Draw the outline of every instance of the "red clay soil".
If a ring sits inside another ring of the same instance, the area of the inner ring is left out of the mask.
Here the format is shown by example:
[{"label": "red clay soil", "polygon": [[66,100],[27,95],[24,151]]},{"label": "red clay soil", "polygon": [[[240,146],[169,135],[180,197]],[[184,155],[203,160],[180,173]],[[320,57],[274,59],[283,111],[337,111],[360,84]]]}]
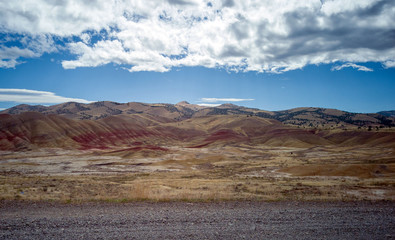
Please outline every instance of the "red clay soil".
[{"label": "red clay soil", "polygon": [[233,131],[229,129],[222,129],[212,134],[207,138],[204,140],[208,142],[220,141],[233,140],[237,139],[242,140],[247,138],[245,137],[240,135]]}]

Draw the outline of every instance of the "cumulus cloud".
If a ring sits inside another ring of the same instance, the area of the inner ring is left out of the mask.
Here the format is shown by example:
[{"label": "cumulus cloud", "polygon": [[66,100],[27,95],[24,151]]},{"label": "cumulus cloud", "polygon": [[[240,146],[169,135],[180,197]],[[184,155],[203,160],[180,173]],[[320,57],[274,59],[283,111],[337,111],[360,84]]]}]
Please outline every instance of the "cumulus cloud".
[{"label": "cumulus cloud", "polygon": [[201,98],[200,101],[205,102],[237,102],[248,101],[252,101],[255,99],[248,99],[232,98]]},{"label": "cumulus cloud", "polygon": [[45,91],[30,90],[26,89],[6,89],[2,88],[4,89],[0,89],[0,102],[6,102],[29,103],[40,103],[38,104],[44,103],[53,104],[67,102],[91,103],[93,101],[84,100],[86,99],[71,98],[59,96],[54,93]]},{"label": "cumulus cloud", "polygon": [[373,69],[360,65],[359,65],[352,63],[346,63],[344,64],[339,66],[335,66],[330,69],[333,71],[337,70],[335,71],[341,70],[341,69],[350,67],[358,70],[359,71],[372,72],[373,70]]},{"label": "cumulus cloud", "polygon": [[0,67],[7,68],[14,68],[17,64],[21,63],[17,61],[18,58],[23,57],[34,57],[37,55],[32,50],[26,49],[22,49],[14,46],[12,47],[6,47],[0,46],[0,55],[2,59],[0,59]]},{"label": "cumulus cloud", "polygon": [[[0,68],[14,68],[25,61],[20,59],[23,58],[25,59],[39,57],[43,54],[57,51],[57,48],[51,36],[40,34],[39,35],[29,36],[18,35],[14,36],[6,36],[3,41],[0,41]],[[19,46],[4,46],[8,42],[17,42]]]},{"label": "cumulus cloud", "polygon": [[[93,1],[67,0],[52,1],[44,0],[30,0],[10,1],[0,0],[0,34],[5,34],[28,37],[23,46],[12,46],[13,41],[0,41],[0,67],[14,67],[26,58],[40,57],[43,53],[57,51],[60,47],[75,56],[62,61],[62,66],[67,69],[73,69],[79,67],[94,67],[110,63],[120,65],[131,72],[142,71],[166,72],[174,67],[191,66],[202,66],[210,68],[224,68],[231,71],[250,71],[279,73],[300,68],[310,64],[325,64],[339,62],[353,63],[380,62],[386,67],[394,67],[395,57],[395,1],[391,0],[286,0],[247,0],[243,1],[223,0],[169,0],[165,1],[147,0],[97,0]],[[18,55],[13,47],[21,49]],[[35,40],[39,36],[44,39]]]}]

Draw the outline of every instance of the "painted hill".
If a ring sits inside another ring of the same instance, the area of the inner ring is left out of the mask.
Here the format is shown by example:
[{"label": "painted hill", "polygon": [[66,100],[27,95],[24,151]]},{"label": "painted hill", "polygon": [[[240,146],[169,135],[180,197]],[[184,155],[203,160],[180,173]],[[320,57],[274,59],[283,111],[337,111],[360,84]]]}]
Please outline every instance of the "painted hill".
[{"label": "painted hill", "polygon": [[28,112],[15,115],[0,114],[1,123],[0,138],[0,150],[14,150],[33,149],[39,147],[53,147],[87,149],[94,148],[103,149],[124,146],[132,146],[139,145],[148,146],[181,145],[189,147],[195,147],[219,144],[225,144],[245,142],[247,143],[252,141],[264,143],[269,141],[273,142],[274,136],[282,137],[282,131],[293,131],[292,136],[288,136],[289,139],[296,139],[308,145],[308,141],[300,140],[307,135],[311,135],[307,139],[322,142],[321,138],[308,131],[295,129],[291,130],[275,120],[271,120],[255,117],[238,116],[234,115],[228,116],[222,115],[200,117],[176,122],[168,122],[158,121],[150,116],[139,114],[112,116],[97,120],[75,120],[55,115],[46,115],[34,112]]},{"label": "painted hill", "polygon": [[[109,102],[98,102],[90,104],[66,103],[48,107],[38,106],[21,105],[5,110],[0,116],[0,150],[25,150],[43,147],[52,147],[86,149],[116,149],[120,147],[133,148],[133,151],[165,151],[167,146],[179,146],[195,148],[220,145],[261,144],[272,146],[309,147],[318,145],[371,146],[395,146],[395,134],[390,128],[394,123],[394,119],[380,114],[364,114],[350,113],[332,109],[310,108],[301,108],[275,112],[266,111],[227,104],[217,107],[203,107],[183,102],[174,105],[170,104],[119,103]],[[324,127],[330,125],[335,127]]]}]

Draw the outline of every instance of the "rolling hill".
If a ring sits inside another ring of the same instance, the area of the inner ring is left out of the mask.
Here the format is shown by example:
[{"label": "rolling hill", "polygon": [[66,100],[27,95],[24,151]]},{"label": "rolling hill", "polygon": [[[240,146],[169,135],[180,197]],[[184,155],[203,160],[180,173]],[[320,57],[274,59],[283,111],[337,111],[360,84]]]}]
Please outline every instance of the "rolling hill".
[{"label": "rolling hill", "polygon": [[333,109],[306,107],[280,111],[269,111],[239,106],[232,104],[223,104],[217,107],[205,107],[189,103],[185,101],[175,104],[163,104],[165,103],[151,104],[134,102],[124,103],[119,103],[107,101],[86,104],[71,102],[64,103],[47,107],[39,105],[34,106],[23,104],[1,111],[0,113],[9,114],[17,114],[27,112],[38,112],[46,115],[50,114],[54,114],[71,119],[92,120],[97,120],[116,115],[120,115],[143,114],[163,118],[163,121],[181,121],[187,119],[198,117],[214,115],[246,115],[274,119],[289,125],[307,127],[322,128],[369,127],[391,127],[395,126],[395,111],[384,111],[377,113],[354,113]]},{"label": "rolling hill", "polygon": [[53,147],[87,149],[95,148],[102,149],[125,147],[154,150],[161,147],[175,145],[196,148],[207,146],[234,144],[264,144],[270,146],[282,146],[303,147],[338,144],[342,145],[391,146],[395,145],[395,134],[390,128],[395,125],[395,121],[393,117],[376,113],[370,114],[351,113],[333,109],[313,108],[300,108],[273,112],[239,106],[227,103],[217,107],[204,107],[183,102],[176,104],[161,104],[98,102],[87,104],[71,102],[47,107],[43,106],[20,105],[0,112],[0,150],[16,150],[31,149],[43,147]]}]

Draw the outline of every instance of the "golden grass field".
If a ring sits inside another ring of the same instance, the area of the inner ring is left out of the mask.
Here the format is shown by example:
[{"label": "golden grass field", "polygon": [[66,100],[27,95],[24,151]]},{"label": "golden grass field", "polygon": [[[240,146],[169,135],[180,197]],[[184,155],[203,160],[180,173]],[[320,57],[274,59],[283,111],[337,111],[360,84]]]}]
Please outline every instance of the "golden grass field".
[{"label": "golden grass field", "polygon": [[43,148],[38,150],[21,152],[2,151],[0,157],[0,199],[7,200],[57,201],[66,202],[105,201],[117,202],[146,200],[153,201],[207,201],[240,200],[276,201],[289,200],[314,201],[395,200],[395,153],[393,148],[369,147],[341,147],[335,146],[307,147],[273,147],[265,145],[229,144],[218,144],[199,148],[192,148],[177,146],[162,146],[166,151],[147,149],[138,151],[119,148],[118,150],[66,150],[55,148]]}]

